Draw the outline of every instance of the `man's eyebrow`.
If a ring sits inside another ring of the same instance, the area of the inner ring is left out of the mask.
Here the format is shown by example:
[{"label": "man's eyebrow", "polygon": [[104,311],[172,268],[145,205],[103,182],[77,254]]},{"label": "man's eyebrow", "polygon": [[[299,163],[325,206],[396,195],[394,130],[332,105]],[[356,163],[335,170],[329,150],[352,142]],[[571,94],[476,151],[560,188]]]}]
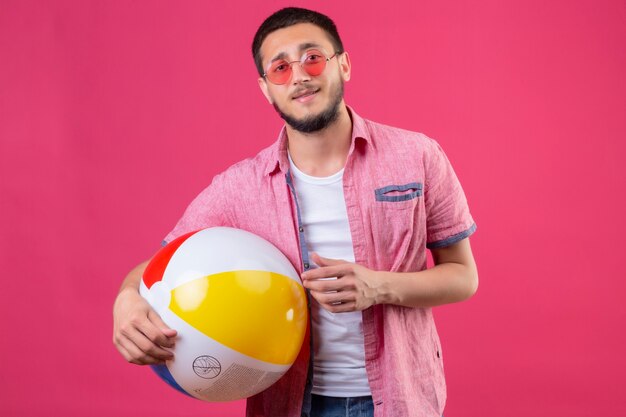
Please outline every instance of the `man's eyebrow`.
[{"label": "man's eyebrow", "polygon": [[313,47],[320,48],[321,48],[321,45],[315,43],[309,42],[308,42],[300,45],[299,48],[300,52]]},{"label": "man's eyebrow", "polygon": [[[318,44],[311,42],[307,42],[299,45],[299,48],[298,46],[299,51],[303,51],[313,47],[318,48],[322,48],[322,46]],[[272,58],[270,62],[272,62],[283,59],[286,59],[288,56],[286,52],[281,52],[278,54],[273,58]]]}]

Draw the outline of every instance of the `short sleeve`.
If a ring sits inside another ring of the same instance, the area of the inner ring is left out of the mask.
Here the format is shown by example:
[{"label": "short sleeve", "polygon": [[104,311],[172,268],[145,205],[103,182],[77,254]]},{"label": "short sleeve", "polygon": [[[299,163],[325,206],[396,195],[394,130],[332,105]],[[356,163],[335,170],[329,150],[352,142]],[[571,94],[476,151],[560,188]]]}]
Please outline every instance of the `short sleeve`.
[{"label": "short sleeve", "polygon": [[224,172],[215,176],[210,185],[203,190],[189,205],[182,216],[173,229],[164,239],[162,243],[163,247],[174,239],[186,233],[201,229],[210,227],[227,226],[231,223],[230,218],[229,191],[228,182]]},{"label": "short sleeve", "polygon": [[476,229],[476,225],[470,213],[466,197],[459,181],[447,157],[439,144],[431,139],[424,155],[425,175],[424,193],[427,229],[427,248],[432,249],[449,246],[473,234]]}]

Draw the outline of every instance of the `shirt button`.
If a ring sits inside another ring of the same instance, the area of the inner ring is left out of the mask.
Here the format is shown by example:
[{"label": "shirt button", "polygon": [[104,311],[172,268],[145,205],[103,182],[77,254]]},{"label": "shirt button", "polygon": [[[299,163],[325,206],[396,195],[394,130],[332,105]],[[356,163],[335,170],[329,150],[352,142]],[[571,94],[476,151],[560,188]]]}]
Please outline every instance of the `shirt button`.
[{"label": "shirt button", "polygon": [[303,232],[303,227],[299,227],[299,232]]},{"label": "shirt button", "polygon": [[309,268],[309,263],[307,262],[304,263],[304,268],[307,269]]}]

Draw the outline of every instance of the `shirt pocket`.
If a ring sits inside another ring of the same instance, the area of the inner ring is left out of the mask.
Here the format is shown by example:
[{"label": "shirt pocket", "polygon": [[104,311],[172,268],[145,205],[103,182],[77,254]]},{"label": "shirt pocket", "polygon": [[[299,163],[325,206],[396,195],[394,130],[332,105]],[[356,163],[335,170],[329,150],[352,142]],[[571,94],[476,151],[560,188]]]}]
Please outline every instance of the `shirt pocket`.
[{"label": "shirt pocket", "polygon": [[423,184],[419,182],[413,182],[399,185],[394,184],[385,186],[374,190],[375,198],[377,204],[385,205],[385,208],[414,208],[418,199],[423,196]]},{"label": "shirt pocket", "polygon": [[423,205],[423,186],[421,182],[410,182],[406,183],[404,181],[374,189],[374,197],[371,202],[370,225],[377,256],[380,263],[377,267],[390,271],[405,270],[407,262],[410,262],[409,249],[420,239],[416,232],[420,230],[418,224]]}]

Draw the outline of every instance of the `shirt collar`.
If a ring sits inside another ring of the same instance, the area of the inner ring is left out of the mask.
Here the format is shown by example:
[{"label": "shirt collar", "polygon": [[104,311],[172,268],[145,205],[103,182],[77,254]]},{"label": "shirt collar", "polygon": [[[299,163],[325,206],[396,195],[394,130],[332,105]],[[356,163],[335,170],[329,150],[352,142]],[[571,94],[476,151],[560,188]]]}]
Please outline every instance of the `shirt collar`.
[{"label": "shirt collar", "polygon": [[[287,153],[288,138],[285,125],[280,132],[277,140],[272,147],[267,166],[264,173],[266,176],[278,172],[287,173],[289,169],[289,163]],[[350,106],[346,106],[352,121],[352,131],[351,144],[349,153],[351,154],[358,139],[363,140],[367,145],[371,143],[369,132],[364,119],[359,116]]]}]

